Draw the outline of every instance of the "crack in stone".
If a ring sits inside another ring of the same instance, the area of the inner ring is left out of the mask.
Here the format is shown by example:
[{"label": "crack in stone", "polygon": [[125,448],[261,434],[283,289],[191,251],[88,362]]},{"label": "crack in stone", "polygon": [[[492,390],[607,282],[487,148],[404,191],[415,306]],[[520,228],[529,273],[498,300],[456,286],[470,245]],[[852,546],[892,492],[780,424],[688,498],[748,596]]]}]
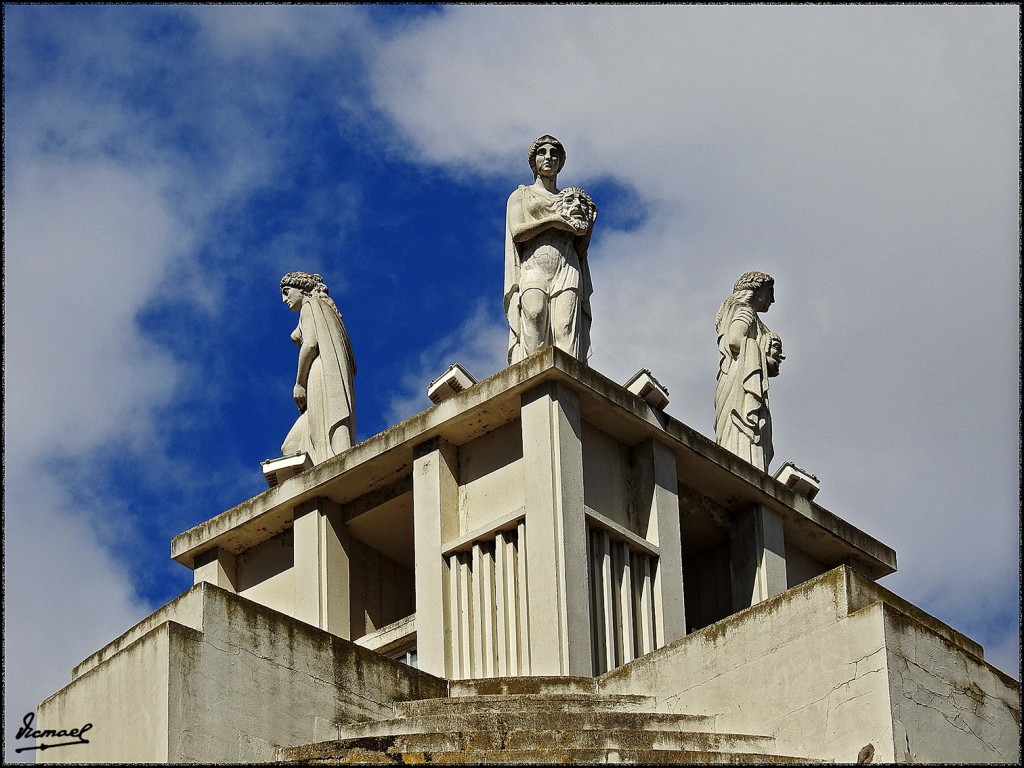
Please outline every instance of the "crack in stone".
[{"label": "crack in stone", "polygon": [[[933,711],[940,715],[950,726],[963,733],[968,733],[995,753],[1002,754],[1000,750],[972,727],[965,715],[973,716],[994,727],[995,723],[979,714],[978,709],[983,706],[983,702],[997,700],[980,689],[975,687],[975,695],[971,695],[964,687],[949,679],[938,678],[934,673],[918,664],[903,654],[897,652],[896,657],[903,661],[906,668],[900,671],[903,697],[916,705]],[[925,679],[935,679],[952,689],[947,693],[933,690],[921,679],[910,675],[911,667],[921,671]],[[952,714],[925,700],[927,697],[945,704],[953,710]],[[971,704],[961,701],[970,698]],[[981,701],[976,697],[980,695]]]},{"label": "crack in stone", "polygon": [[[310,671],[301,670],[255,652],[250,649],[219,639],[208,639],[206,642],[218,651],[230,653],[237,657],[243,652],[254,658],[267,662],[279,668],[288,670],[337,691],[337,681],[319,676]],[[345,689],[346,697],[336,698],[338,702],[352,702],[356,701],[371,703],[377,707],[386,709],[392,705],[392,701],[382,702],[351,689]]]}]

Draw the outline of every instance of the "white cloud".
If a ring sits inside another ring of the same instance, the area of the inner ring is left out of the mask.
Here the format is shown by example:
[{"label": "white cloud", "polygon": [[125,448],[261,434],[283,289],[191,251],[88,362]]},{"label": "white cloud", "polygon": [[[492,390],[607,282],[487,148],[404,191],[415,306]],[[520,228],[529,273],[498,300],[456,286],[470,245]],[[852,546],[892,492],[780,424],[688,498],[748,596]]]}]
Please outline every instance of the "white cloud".
[{"label": "white cloud", "polygon": [[6,180],[5,283],[5,620],[5,711],[19,717],[69,681],[69,669],[152,609],[137,597],[127,568],[108,553],[113,540],[132,536],[114,502],[95,502],[92,488],[65,489],[56,469],[66,460],[112,444],[125,455],[159,442],[151,417],[154,409],[167,402],[180,376],[179,365],[141,336],[134,319],[156,288],[182,234],[162,201],[160,173],[131,173],[111,163],[95,161],[55,164],[35,156],[9,157]]},{"label": "white cloud", "polygon": [[366,9],[357,6],[339,7],[280,5],[217,5],[183,9],[199,26],[205,38],[205,44],[216,57],[258,58],[275,53],[315,58],[322,58],[337,52],[338,44],[351,44],[369,34],[365,26],[367,14]]},{"label": "white cloud", "polygon": [[457,7],[397,38],[379,52],[376,75],[378,103],[393,115],[419,161],[507,174],[510,186],[528,180],[524,154],[531,138],[548,131],[565,141],[569,158],[560,182],[594,187],[611,177],[640,194],[649,216],[637,230],[615,232],[599,219],[591,256],[594,279],[594,367],[621,382],[639,367],[650,367],[671,391],[670,413],[710,435],[715,361],[713,316],[737,276],[750,268],[776,275],[778,302],[764,320],[783,337],[789,357],[773,390],[777,456],[808,467],[822,478],[821,503],[898,550],[902,572],[884,582],[948,620],[975,624],[995,606],[1017,601],[1018,425],[1018,10],[1011,7]]},{"label": "white cloud", "polygon": [[14,407],[7,423],[20,447],[33,456],[78,451],[93,445],[99,436],[107,438],[120,433],[135,440],[139,414],[167,397],[178,375],[173,361],[138,335],[134,318],[161,279],[166,262],[173,256],[172,219],[161,199],[158,181],[131,174],[109,163],[51,164],[31,162],[18,165],[8,177],[5,316],[7,361],[6,396]]},{"label": "white cloud", "polygon": [[[106,520],[114,517],[111,508],[86,508],[75,495],[58,489],[36,471],[28,479],[5,482],[5,543],[4,710],[9,726],[36,709],[38,703],[70,682],[70,669],[149,613],[153,608],[138,599],[124,565],[107,554],[107,544],[96,535]],[[31,755],[13,753],[13,726],[5,736],[4,761],[31,760]]]}]

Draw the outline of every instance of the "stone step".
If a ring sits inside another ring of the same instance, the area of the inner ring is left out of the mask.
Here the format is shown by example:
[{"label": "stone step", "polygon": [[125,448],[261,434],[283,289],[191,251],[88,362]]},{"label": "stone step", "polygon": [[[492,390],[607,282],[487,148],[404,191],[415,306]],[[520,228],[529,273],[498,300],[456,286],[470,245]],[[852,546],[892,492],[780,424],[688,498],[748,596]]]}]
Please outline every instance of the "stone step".
[{"label": "stone step", "polygon": [[392,753],[363,748],[338,749],[332,752],[310,753],[307,747],[294,747],[283,751],[280,762],[310,765],[363,765],[390,764],[501,765],[588,764],[619,763],[645,765],[665,765],[810,764],[818,761],[792,756],[757,753],[644,749],[558,749],[488,750],[453,752],[412,752]]},{"label": "stone step", "polygon": [[770,754],[774,751],[772,738],[730,734],[625,730],[560,730],[526,731],[458,731],[443,733],[418,733],[343,739],[284,750],[283,759],[322,759],[350,750],[361,750],[366,753],[411,754],[472,753],[502,751],[527,752],[596,750],[605,751],[639,750],[736,754]]},{"label": "stone step", "polygon": [[551,694],[522,694],[464,695],[454,697],[395,702],[395,713],[397,717],[427,716],[455,711],[468,712],[494,712],[509,713],[542,711],[551,712],[590,711],[633,712],[653,709],[654,697],[627,694],[605,695],[577,693],[563,693]]},{"label": "stone step", "polygon": [[449,695],[453,697],[491,695],[526,694],[599,694],[597,678],[590,677],[548,676],[535,676],[533,677],[501,677],[459,680],[452,680],[449,684]]},{"label": "stone step", "polygon": [[570,749],[666,749],[688,751],[752,752],[773,752],[774,740],[770,738],[732,734],[635,730],[585,730],[559,729],[561,730],[465,731],[403,734],[393,737],[393,750],[404,752],[433,752],[513,749],[518,750]]},{"label": "stone step", "polygon": [[424,753],[408,756],[408,763],[420,761],[452,765],[497,764],[532,765],[555,764],[602,764],[613,763],[643,765],[709,765],[738,764],[755,765],[774,764],[789,765],[812,762],[798,757],[769,755],[753,753],[727,753],[674,750],[625,749],[619,750],[589,749],[569,750],[498,750],[467,753]]},{"label": "stone step", "polygon": [[429,715],[413,716],[349,724],[341,727],[338,739],[434,732],[458,731],[571,730],[630,730],[709,732],[713,730],[714,718],[701,715],[637,712],[596,711],[583,709],[574,711],[553,711],[549,710],[500,712],[462,711],[456,707],[446,711]]}]

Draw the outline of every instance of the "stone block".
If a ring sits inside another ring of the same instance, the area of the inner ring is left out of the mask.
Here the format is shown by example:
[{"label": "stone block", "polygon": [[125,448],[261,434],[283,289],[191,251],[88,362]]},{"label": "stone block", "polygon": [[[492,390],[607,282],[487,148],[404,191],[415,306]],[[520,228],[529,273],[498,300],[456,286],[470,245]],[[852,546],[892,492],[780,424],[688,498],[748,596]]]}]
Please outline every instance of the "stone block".
[{"label": "stone block", "polygon": [[[335,727],[351,722],[391,717],[393,701],[446,695],[446,682],[204,582],[138,625],[110,648],[94,655],[70,684],[39,706],[40,722],[93,722],[90,743],[59,755],[40,752],[39,761],[114,762],[258,762],[272,759],[278,748],[312,742]],[[197,626],[186,626],[174,620],[179,615]],[[302,706],[282,706],[282,702],[302,702]]]},{"label": "stone block", "polygon": [[437,378],[430,382],[427,388],[428,397],[435,405],[461,392],[477,383],[476,379],[458,363],[453,363],[448,369]]}]

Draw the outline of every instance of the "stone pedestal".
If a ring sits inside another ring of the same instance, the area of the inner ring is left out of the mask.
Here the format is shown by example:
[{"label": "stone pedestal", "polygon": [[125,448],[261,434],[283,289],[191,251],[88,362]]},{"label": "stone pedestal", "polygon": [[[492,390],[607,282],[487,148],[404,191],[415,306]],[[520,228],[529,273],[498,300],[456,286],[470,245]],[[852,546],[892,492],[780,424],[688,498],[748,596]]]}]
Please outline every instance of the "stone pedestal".
[{"label": "stone pedestal", "polygon": [[[644,400],[557,349],[551,348],[441,401],[436,406],[296,476],[174,539],[173,557],[194,570],[196,581],[213,583],[334,634],[418,663],[421,669],[452,679],[556,675],[593,676],[621,666],[731,613],[759,603],[842,563],[875,578],[895,570],[895,553]],[[694,583],[686,590],[695,602],[688,620],[684,597],[684,560]],[[708,599],[709,586],[733,599]],[[678,495],[684,487],[688,501],[682,514]]]},{"label": "stone pedestal", "polygon": [[527,392],[522,399],[523,465],[526,507],[526,545],[529,592],[531,675],[588,675],[593,674],[586,523],[584,509],[583,464],[579,402],[574,393],[563,385],[552,383]]}]

